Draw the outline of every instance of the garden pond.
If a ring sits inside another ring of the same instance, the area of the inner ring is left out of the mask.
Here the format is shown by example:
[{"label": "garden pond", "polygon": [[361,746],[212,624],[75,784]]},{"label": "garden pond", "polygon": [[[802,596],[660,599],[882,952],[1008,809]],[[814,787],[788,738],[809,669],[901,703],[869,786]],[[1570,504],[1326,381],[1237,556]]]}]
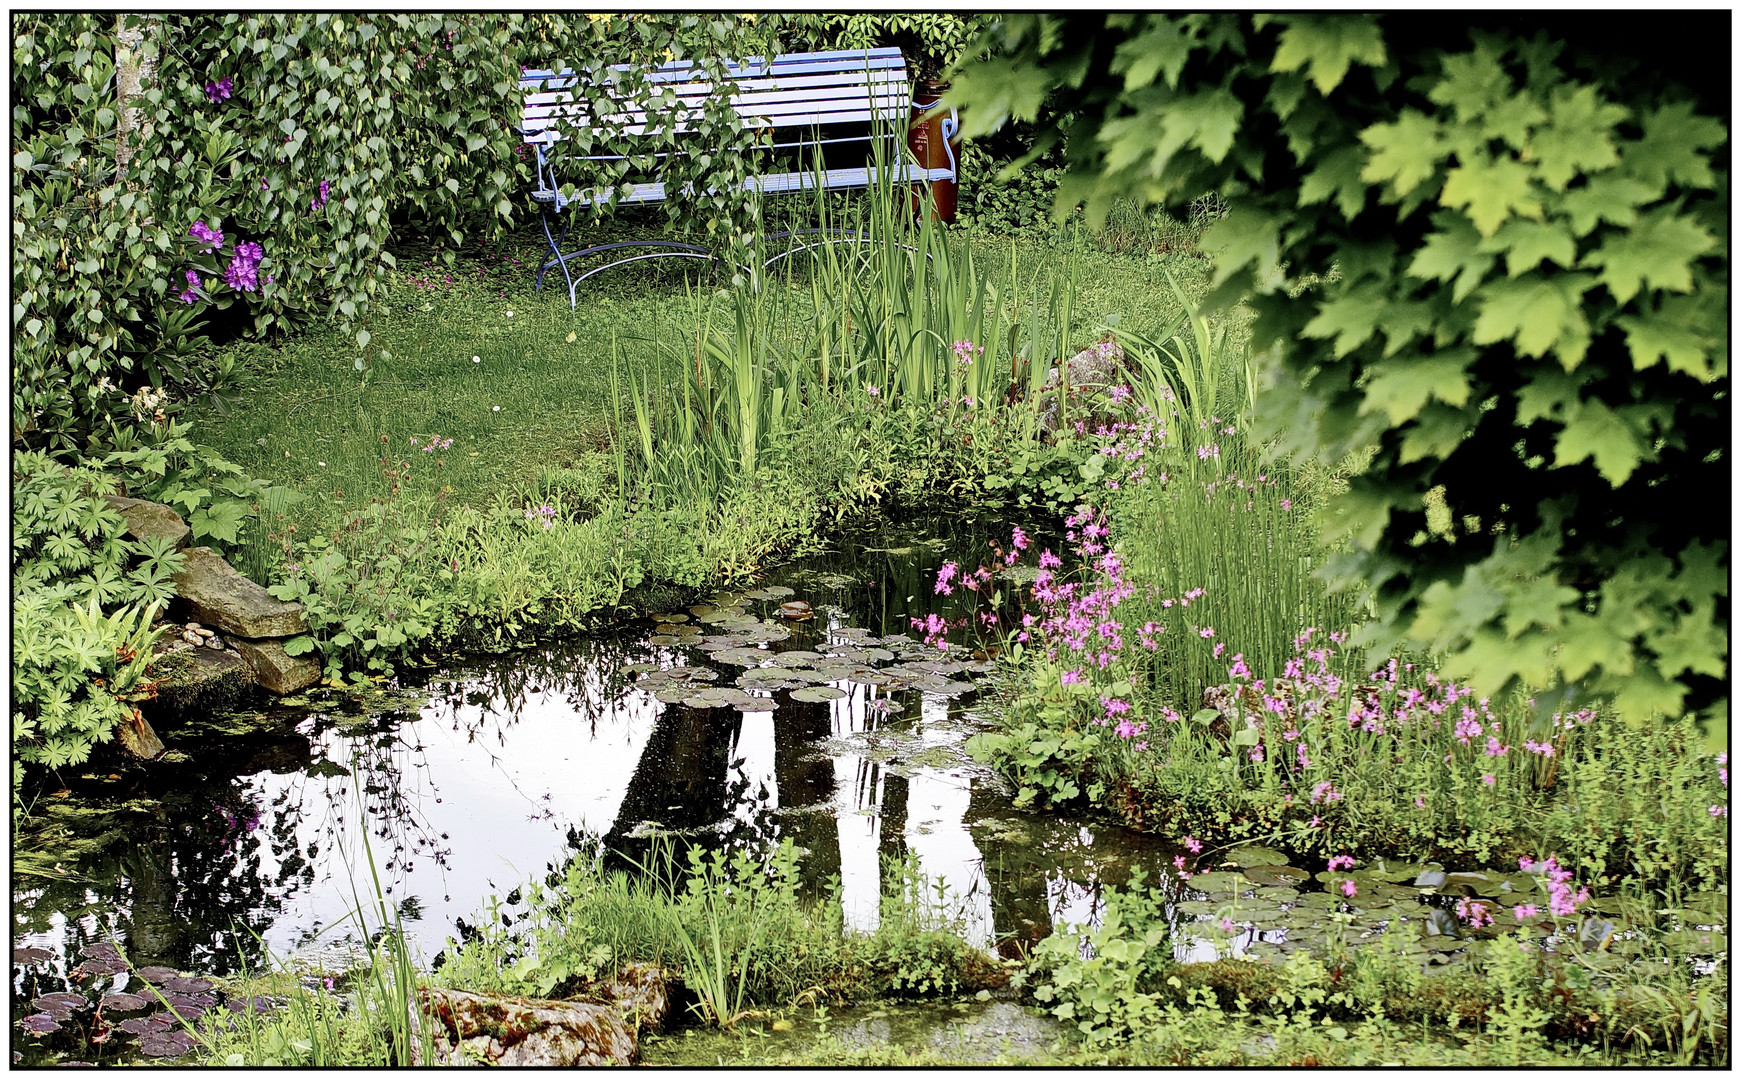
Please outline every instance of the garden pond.
[{"label": "garden pond", "polygon": [[[962,593],[940,597],[932,586],[941,565],[992,563],[996,533],[955,520],[845,536],[833,550],[767,572],[753,586],[705,597],[609,635],[530,647],[430,670],[373,694],[323,690],[243,710],[164,723],[163,733],[180,759],[123,775],[91,772],[40,798],[14,852],[13,1023],[46,1037],[23,1048],[38,1060],[73,1051],[50,1026],[90,1027],[92,1002],[133,1022],[145,1053],[182,1051],[141,1003],[141,976],[184,996],[183,1009],[260,1006],[222,1000],[222,978],[287,961],[312,986],[356,962],[359,934],[347,915],[379,889],[399,908],[413,953],[427,967],[464,921],[581,850],[631,863],[664,834],[685,843],[761,845],[788,838],[804,851],[807,887],[818,897],[838,878],[846,920],[857,930],[874,931],[889,867],[911,863],[971,941],[1013,958],[1063,924],[1094,921],[1104,885],[1124,886],[1138,866],[1170,896],[1180,960],[1212,960],[1222,951],[1284,953],[1332,934],[1369,938],[1396,917],[1423,925],[1415,948],[1428,968],[1455,962],[1470,930],[1455,905],[1482,904],[1491,922],[1482,934],[1515,927],[1513,905],[1543,901],[1543,880],[1525,872],[1378,863],[1348,874],[1291,866],[1283,853],[1248,845],[1211,860],[1185,881],[1174,866],[1182,851],[1158,838],[1082,817],[1017,812],[1000,780],[964,751],[966,737],[990,726],[979,705],[994,695],[998,671],[986,651],[924,644],[914,622],[966,617]],[[1596,900],[1582,933],[1615,940],[1612,960],[1625,963],[1626,914],[1616,900]],[[968,1015],[915,1013],[902,1022],[933,1035],[1010,1019],[976,1002]],[[1722,928],[1715,895],[1685,925],[1708,938]],[[124,1039],[80,1056],[114,1059],[133,1053]],[[1325,887],[1355,881],[1356,901]]]}]

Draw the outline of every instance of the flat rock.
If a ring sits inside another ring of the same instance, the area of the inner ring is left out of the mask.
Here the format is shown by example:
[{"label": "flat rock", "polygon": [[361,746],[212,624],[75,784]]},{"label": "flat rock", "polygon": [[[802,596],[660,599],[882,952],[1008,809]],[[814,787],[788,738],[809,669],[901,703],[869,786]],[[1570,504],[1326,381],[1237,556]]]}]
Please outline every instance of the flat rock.
[{"label": "flat rock", "polygon": [[178,603],[186,617],[241,637],[254,639],[287,637],[306,632],[307,626],[302,605],[275,600],[263,587],[241,575],[208,547],[187,548],[184,567],[173,578],[179,595]]},{"label": "flat rock", "polygon": [[421,1038],[412,1038],[411,1066],[483,1064],[528,1067],[564,1067],[632,1064],[639,1052],[635,1033],[618,1008],[597,1004],[488,995],[438,988],[419,988],[417,993],[424,1012],[433,1022],[433,1060],[424,1060]]},{"label": "flat rock", "polygon": [[118,511],[127,523],[127,535],[136,540],[144,540],[151,537],[164,537],[170,539],[176,549],[185,548],[190,541],[191,529],[171,507],[159,503],[113,495],[108,495],[106,499],[110,507]]},{"label": "flat rock", "polygon": [[253,640],[233,636],[231,643],[252,673],[256,681],[267,690],[280,695],[292,693],[316,683],[320,680],[321,668],[312,653],[291,657],[279,640]]},{"label": "flat rock", "polygon": [[156,683],[154,698],[171,708],[185,708],[197,702],[206,707],[235,700],[255,682],[253,673],[237,653],[204,647],[188,646],[178,637],[160,639],[153,649],[154,655],[149,674]]}]

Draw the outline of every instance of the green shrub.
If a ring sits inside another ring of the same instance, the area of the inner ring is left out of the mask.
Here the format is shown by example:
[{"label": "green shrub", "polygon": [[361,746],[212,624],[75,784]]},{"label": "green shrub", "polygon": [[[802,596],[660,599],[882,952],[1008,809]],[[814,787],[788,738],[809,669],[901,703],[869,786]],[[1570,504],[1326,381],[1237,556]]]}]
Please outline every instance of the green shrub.
[{"label": "green shrub", "polygon": [[126,523],[102,498],[114,487],[113,479],[92,468],[64,468],[39,453],[17,452],[13,462],[13,651],[12,655],[13,787],[16,796],[27,764],[56,768],[83,763],[97,743],[110,741],[117,724],[134,720],[139,713],[127,698],[144,678],[156,632],[151,625],[159,608],[175,595],[171,578],[183,558],[166,541],[134,542],[125,539]]}]

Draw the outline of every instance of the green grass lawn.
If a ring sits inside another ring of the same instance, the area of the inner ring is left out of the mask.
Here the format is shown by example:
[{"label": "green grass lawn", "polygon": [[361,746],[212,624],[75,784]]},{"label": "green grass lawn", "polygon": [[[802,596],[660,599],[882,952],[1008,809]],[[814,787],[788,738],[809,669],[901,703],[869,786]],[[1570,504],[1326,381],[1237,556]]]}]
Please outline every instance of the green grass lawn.
[{"label": "green grass lawn", "polygon": [[[313,497],[290,515],[296,521],[322,522],[339,506],[390,494],[381,459],[390,447],[394,461],[412,461],[407,491],[433,493],[445,485],[454,500],[485,506],[498,495],[513,496],[550,468],[599,465],[613,432],[612,351],[637,374],[686,351],[694,330],[685,277],[703,291],[719,286],[700,263],[677,260],[610,271],[583,284],[572,312],[562,282],[534,292],[531,271],[545,242],[534,222],[492,248],[467,252],[454,268],[442,268],[416,249],[402,253],[388,293],[370,322],[371,350],[386,349],[365,377],[356,369],[357,347],[334,329],[318,328],[272,343],[244,343],[234,347],[241,363],[240,400],[223,413],[203,402],[191,408],[195,437],[263,479],[298,488]],[[1077,348],[1092,342],[1103,319],[1116,316],[1123,324],[1153,331],[1178,311],[1161,275],[1163,265],[1196,282],[1202,263],[1190,257],[1114,254],[1098,248],[1090,238],[1061,233],[1052,241],[1018,240],[962,230],[957,241],[971,246],[982,265],[1007,274],[1013,249],[1017,281],[1038,292],[1075,260]],[[418,452],[434,435],[454,440],[440,454]]]}]

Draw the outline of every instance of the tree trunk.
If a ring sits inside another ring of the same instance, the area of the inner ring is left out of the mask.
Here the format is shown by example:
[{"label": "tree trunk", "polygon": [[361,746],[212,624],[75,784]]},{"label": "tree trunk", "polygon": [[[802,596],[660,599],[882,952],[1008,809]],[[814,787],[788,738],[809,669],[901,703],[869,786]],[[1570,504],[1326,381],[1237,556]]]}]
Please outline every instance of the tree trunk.
[{"label": "tree trunk", "polygon": [[116,14],[116,76],[118,128],[116,146],[117,182],[124,179],[127,166],[136,149],[137,141],[134,137],[143,125],[142,90],[145,85],[155,81],[158,62],[157,49],[145,47],[148,35],[155,41],[158,21],[158,16]]}]

